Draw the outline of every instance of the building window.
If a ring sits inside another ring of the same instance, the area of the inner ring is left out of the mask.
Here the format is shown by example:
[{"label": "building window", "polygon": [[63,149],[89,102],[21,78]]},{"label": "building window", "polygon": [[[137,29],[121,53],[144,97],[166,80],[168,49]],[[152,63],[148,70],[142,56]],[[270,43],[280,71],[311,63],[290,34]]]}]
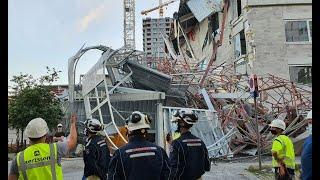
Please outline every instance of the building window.
[{"label": "building window", "polygon": [[312,42],[312,20],[308,21],[309,23],[309,29],[310,35],[310,39]]},{"label": "building window", "polygon": [[297,83],[307,84],[311,84],[312,82],[312,66],[290,66],[289,69],[290,76],[290,80]]},{"label": "building window", "polygon": [[242,13],[242,11],[241,0],[237,0],[237,17],[239,17]]},{"label": "building window", "polygon": [[285,21],[285,26],[286,42],[312,42],[312,21],[310,20],[298,20],[300,21],[294,20],[296,21]]},{"label": "building window", "polygon": [[211,22],[212,29],[214,33],[214,37],[215,35],[216,37],[217,31],[219,28],[219,17],[218,13],[215,13],[212,17],[212,18],[210,22]]},{"label": "building window", "polygon": [[234,36],[234,43],[235,47],[234,45],[235,51],[235,58],[237,58],[241,56],[241,55],[245,55],[247,53],[246,50],[246,41],[245,37],[244,30],[241,30],[238,34]]}]

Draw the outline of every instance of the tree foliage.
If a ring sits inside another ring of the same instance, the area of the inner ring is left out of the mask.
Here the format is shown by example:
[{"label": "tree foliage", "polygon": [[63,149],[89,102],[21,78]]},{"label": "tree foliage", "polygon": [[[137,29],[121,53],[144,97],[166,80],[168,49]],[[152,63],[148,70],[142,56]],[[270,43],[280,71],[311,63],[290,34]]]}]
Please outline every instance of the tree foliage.
[{"label": "tree foliage", "polygon": [[63,115],[60,105],[60,103],[54,96],[47,88],[37,86],[35,87],[29,87],[24,89],[10,102],[9,111],[9,125],[14,128],[24,130],[29,121],[35,118],[40,117],[46,120],[49,128],[53,128],[58,122],[62,117]]},{"label": "tree foliage", "polygon": [[52,88],[51,84],[57,80],[58,80],[60,71],[58,71],[54,68],[45,67],[47,68],[47,74],[35,79],[32,75],[19,73],[21,74],[14,76],[11,80],[14,84],[12,87],[15,93],[11,98],[9,102],[9,106],[8,111],[9,119],[8,123],[10,127],[14,128],[21,131],[22,135],[21,142],[23,141],[23,132],[25,128],[29,121],[35,118],[39,117],[43,118],[47,122],[49,129],[53,128],[63,116],[60,103],[50,91]]}]

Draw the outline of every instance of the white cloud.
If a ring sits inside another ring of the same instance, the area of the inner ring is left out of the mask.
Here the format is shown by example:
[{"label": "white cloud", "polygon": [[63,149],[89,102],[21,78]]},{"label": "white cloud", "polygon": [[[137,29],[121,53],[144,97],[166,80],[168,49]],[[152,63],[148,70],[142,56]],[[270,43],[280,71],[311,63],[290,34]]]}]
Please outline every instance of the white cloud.
[{"label": "white cloud", "polygon": [[107,13],[106,8],[107,7],[106,3],[104,3],[93,9],[86,15],[81,19],[79,25],[79,29],[77,29],[81,32],[85,31],[88,28],[89,24],[101,18],[106,11]]}]

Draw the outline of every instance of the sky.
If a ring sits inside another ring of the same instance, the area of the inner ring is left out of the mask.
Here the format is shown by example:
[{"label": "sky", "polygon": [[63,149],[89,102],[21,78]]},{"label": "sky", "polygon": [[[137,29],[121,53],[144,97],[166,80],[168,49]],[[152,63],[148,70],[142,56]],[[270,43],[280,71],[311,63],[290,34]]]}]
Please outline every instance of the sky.
[{"label": "sky", "polygon": [[[46,66],[62,71],[60,78],[55,84],[68,84],[67,73],[68,59],[72,56],[85,44],[85,46],[104,45],[117,49],[124,45],[123,38],[123,0],[56,0],[52,1],[44,0],[8,0],[8,85],[13,85],[10,81],[13,75],[24,74],[28,73],[37,78],[46,73]],[[158,0],[136,0],[135,16],[136,20],[136,49],[142,50],[142,19],[147,17],[140,14],[142,10],[149,9],[158,5]],[[78,64],[76,74],[76,84],[80,74],[85,74],[98,60],[102,51],[92,50],[82,56]],[[164,8],[164,17],[171,17],[175,11],[178,11],[179,1],[178,1]],[[159,17],[158,10],[148,14],[148,17],[156,18]]]}]

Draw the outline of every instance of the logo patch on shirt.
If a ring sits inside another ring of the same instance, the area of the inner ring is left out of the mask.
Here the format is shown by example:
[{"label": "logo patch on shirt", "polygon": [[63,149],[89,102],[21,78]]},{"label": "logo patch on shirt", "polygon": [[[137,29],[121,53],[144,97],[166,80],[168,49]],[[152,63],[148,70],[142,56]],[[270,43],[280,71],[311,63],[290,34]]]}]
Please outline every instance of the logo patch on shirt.
[{"label": "logo patch on shirt", "polygon": [[89,149],[85,149],[85,153],[88,154],[90,153]]},{"label": "logo patch on shirt", "polygon": [[171,144],[169,148],[170,153],[173,152],[173,146]]},{"label": "logo patch on shirt", "polygon": [[39,150],[35,150],[37,151],[34,151],[34,156],[39,156],[40,155],[40,151]]}]

